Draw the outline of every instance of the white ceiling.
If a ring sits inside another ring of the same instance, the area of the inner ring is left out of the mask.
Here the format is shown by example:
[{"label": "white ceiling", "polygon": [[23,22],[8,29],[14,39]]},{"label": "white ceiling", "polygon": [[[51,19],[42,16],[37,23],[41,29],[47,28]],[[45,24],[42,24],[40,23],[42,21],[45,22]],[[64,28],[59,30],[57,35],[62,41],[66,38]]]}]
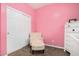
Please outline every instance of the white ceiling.
[{"label": "white ceiling", "polygon": [[29,4],[33,9],[37,9],[45,6],[51,4],[49,3],[29,3]]}]

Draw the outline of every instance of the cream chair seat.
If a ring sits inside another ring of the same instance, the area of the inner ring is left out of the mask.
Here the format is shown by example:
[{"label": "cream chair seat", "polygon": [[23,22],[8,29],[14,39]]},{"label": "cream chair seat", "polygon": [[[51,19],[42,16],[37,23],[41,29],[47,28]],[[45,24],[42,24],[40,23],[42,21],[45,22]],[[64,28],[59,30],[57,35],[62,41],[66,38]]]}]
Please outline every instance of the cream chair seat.
[{"label": "cream chair seat", "polygon": [[43,37],[42,37],[41,33],[35,32],[33,33],[31,33],[30,36],[30,44],[32,51],[41,51],[45,49],[45,45],[43,41]]}]

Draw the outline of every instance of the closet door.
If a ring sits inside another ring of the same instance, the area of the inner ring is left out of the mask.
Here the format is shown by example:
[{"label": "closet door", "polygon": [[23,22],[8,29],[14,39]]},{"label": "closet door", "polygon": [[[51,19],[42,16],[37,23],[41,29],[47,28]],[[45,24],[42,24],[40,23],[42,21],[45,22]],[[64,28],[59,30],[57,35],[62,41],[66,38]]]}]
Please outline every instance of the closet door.
[{"label": "closet door", "polygon": [[27,15],[24,13],[16,9],[9,6],[6,7],[7,19],[7,54],[8,54],[17,50],[27,45],[28,43],[29,34],[31,31],[31,17],[28,15]]}]

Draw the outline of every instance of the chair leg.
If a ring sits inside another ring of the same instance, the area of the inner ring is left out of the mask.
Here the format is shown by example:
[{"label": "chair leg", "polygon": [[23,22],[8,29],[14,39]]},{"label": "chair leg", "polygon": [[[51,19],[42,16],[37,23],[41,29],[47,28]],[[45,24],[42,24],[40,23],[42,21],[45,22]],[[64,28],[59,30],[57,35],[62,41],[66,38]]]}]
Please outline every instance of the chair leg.
[{"label": "chair leg", "polygon": [[45,51],[46,50],[43,50],[43,54]]},{"label": "chair leg", "polygon": [[34,54],[34,51],[32,49],[32,54]]}]

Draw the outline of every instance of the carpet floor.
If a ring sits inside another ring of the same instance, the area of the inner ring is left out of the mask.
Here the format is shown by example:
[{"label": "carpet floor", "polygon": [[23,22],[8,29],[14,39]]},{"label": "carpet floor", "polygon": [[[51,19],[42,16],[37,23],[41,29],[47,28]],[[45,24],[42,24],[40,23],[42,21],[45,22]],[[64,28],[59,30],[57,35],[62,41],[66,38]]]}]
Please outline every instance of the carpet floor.
[{"label": "carpet floor", "polygon": [[32,54],[30,51],[30,47],[29,46],[25,46],[27,47],[24,47],[12,53],[8,54],[8,56],[69,56],[69,53],[63,51],[65,50],[61,49],[55,48],[54,47],[50,47],[46,46],[44,54],[38,54],[40,53],[36,54]]}]

